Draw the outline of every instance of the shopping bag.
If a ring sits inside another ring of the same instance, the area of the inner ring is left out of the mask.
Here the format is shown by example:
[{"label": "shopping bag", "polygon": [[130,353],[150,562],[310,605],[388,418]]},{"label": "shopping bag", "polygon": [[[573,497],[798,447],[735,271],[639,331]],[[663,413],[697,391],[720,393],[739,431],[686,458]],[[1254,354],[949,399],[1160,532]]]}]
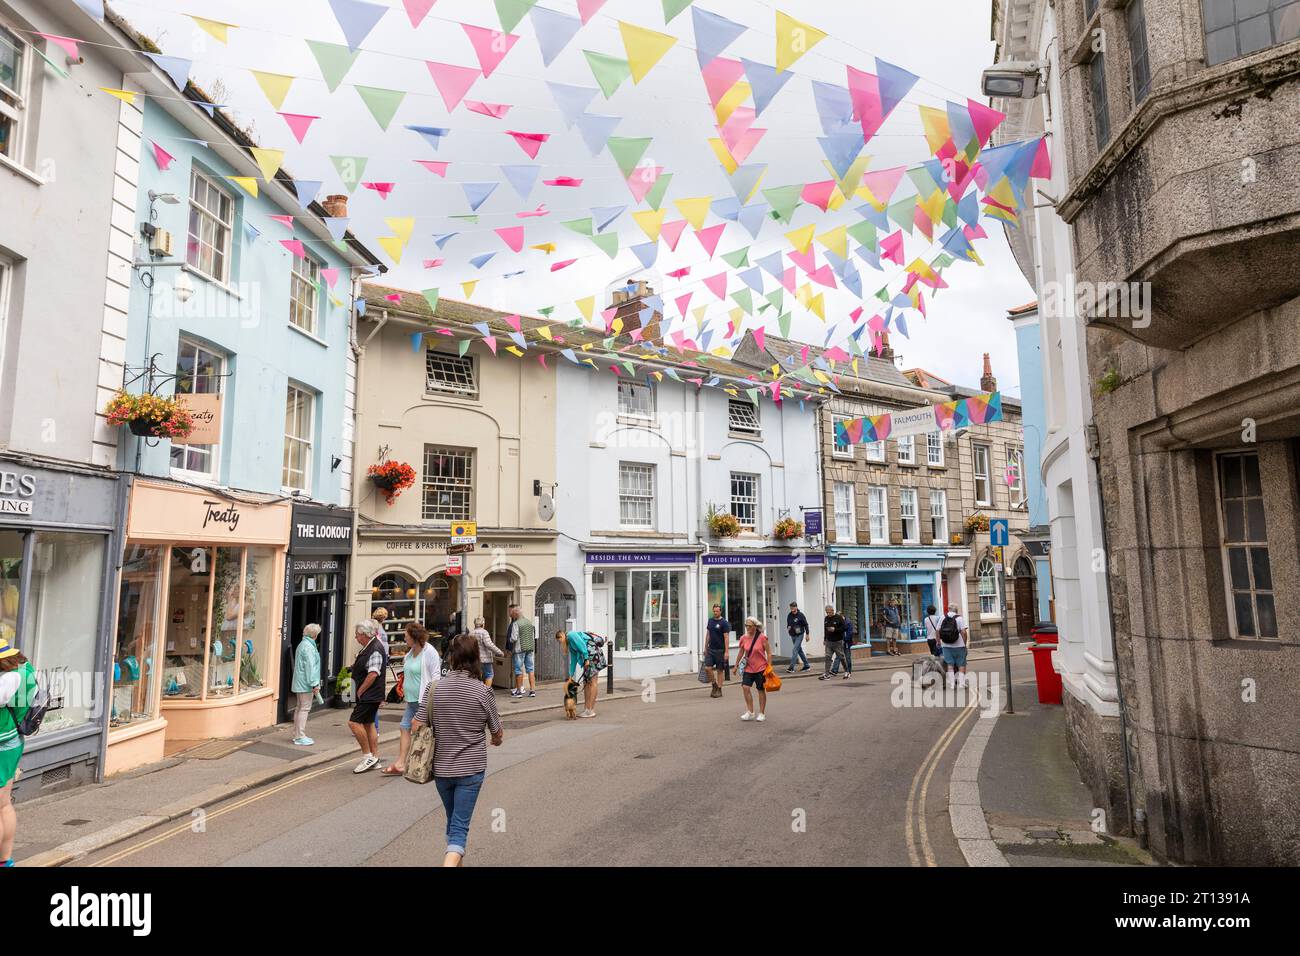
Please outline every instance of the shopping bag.
[{"label": "shopping bag", "polygon": [[436,739],[430,726],[422,725],[412,729],[412,740],[405,773],[405,779],[418,784],[425,784],[433,778],[433,768],[436,745]]},{"label": "shopping bag", "polygon": [[768,692],[775,692],[781,690],[782,682],[773,669],[769,662],[764,674],[764,689]]},{"label": "shopping bag", "polygon": [[698,682],[702,684],[709,684],[709,679],[704,661],[701,660],[697,677]]}]

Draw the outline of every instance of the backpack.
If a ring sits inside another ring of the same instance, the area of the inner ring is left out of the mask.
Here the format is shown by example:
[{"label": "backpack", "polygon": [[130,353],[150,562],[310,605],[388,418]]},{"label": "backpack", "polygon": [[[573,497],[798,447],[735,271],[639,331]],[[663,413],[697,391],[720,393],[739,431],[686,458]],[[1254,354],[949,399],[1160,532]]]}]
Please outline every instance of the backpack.
[{"label": "backpack", "polygon": [[960,632],[956,618],[951,615],[945,615],[938,632],[940,640],[945,644],[955,644],[960,638]]},{"label": "backpack", "polygon": [[30,702],[26,713],[23,718],[19,720],[15,709],[12,705],[8,707],[10,717],[19,735],[24,738],[31,737],[37,733],[44,718],[50,707],[51,699],[47,691],[38,684],[33,676],[31,683],[35,690],[30,696]]},{"label": "backpack", "polygon": [[602,670],[607,666],[604,654],[604,646],[606,642],[604,637],[590,632],[585,632],[588,639],[588,661],[594,671]]}]

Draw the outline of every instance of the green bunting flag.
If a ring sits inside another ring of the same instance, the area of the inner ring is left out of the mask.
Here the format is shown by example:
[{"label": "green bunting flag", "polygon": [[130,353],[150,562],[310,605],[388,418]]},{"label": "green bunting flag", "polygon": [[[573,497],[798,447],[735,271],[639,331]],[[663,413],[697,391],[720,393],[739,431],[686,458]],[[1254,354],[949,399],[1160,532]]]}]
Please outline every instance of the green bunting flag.
[{"label": "green bunting flag", "polygon": [[783,338],[789,338],[791,325],[791,314],[785,313],[778,317],[780,333]]},{"label": "green bunting flag", "polygon": [[585,54],[593,75],[605,96],[608,100],[625,81],[631,78],[631,68],[629,62],[616,57],[584,50]]},{"label": "green bunting flag", "polygon": [[594,235],[590,238],[608,257],[612,259],[617,257],[619,250],[619,239],[617,233],[613,232]]},{"label": "green bunting flag", "polygon": [[315,58],[330,93],[334,93],[355,62],[360,52],[350,50],[347,46],[311,40],[305,40]]},{"label": "green bunting flag", "polygon": [[588,236],[592,236],[594,231],[592,218],[589,217],[585,218],[561,222],[560,225],[578,234]]},{"label": "green bunting flag", "polygon": [[733,267],[739,269],[749,265],[748,255],[749,247],[744,248],[722,255],[723,260]]},{"label": "green bunting flag", "polygon": [[457,342],[458,357],[464,357],[470,346],[470,340],[464,339]]},{"label": "green bunting flag", "polygon": [[847,228],[847,233],[856,241],[874,251],[877,247],[878,238],[875,224],[868,220],[864,220]]},{"label": "green bunting flag", "polygon": [[532,7],[536,5],[537,0],[493,0],[504,32],[509,33],[515,29]]},{"label": "green bunting flag", "polygon": [[803,185],[795,185],[767,188],[761,191],[772,207],[774,216],[780,221],[788,224],[795,210],[800,202],[800,196],[803,190]]},{"label": "green bunting flag", "polygon": [[431,313],[436,313],[439,300],[439,289],[435,288],[425,289],[422,293],[429,305]]},{"label": "green bunting flag", "polygon": [[364,101],[372,116],[380,126],[385,132],[406,95],[405,91],[392,90],[360,86],[354,87]]},{"label": "green bunting flag", "polygon": [[637,138],[615,137],[610,137],[607,142],[607,147],[625,178],[631,175],[637,164],[647,151],[652,139],[648,137]]},{"label": "green bunting flag", "polygon": [[659,176],[645,197],[645,201],[650,208],[657,211],[661,208],[664,199],[673,174],[666,173]]},{"label": "green bunting flag", "polygon": [[357,156],[331,156],[330,158],[339,176],[349,193],[353,192],[361,180],[367,163],[367,157]]},{"label": "green bunting flag", "polygon": [[753,315],[753,310],[752,293],[747,287],[737,292],[732,294],[731,298],[748,314]]}]

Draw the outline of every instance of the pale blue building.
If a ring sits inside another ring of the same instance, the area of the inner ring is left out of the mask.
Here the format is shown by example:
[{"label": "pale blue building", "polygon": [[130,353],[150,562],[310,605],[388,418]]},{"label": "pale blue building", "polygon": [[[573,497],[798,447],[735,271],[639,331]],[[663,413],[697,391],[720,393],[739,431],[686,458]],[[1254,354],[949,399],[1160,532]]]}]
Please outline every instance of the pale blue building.
[{"label": "pale blue building", "polygon": [[1008,311],[1008,318],[1013,324],[1016,336],[1020,380],[1025,471],[1024,478],[1029,516],[1029,533],[1020,537],[1035,562],[1037,596],[1036,620],[1043,621],[1053,619],[1049,519],[1045,486],[1042,477],[1042,453],[1046,427],[1046,418],[1040,328],[1037,301]]}]

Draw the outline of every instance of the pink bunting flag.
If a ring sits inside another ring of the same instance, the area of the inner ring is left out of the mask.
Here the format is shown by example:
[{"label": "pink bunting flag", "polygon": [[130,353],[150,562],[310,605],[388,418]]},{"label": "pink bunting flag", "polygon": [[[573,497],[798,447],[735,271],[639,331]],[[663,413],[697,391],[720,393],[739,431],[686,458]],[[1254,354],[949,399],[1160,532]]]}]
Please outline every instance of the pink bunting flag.
[{"label": "pink bunting flag", "polygon": [[538,206],[535,210],[529,211],[523,211],[516,213],[516,218],[530,218],[543,217],[549,215],[549,213],[544,203]]},{"label": "pink bunting flag", "polygon": [[744,132],[739,138],[735,146],[728,151],[737,164],[743,164],[766,133],[768,129],[754,127]]},{"label": "pink bunting flag", "polygon": [[516,35],[503,33],[497,30],[461,23],[473,47],[480,64],[484,77],[490,77],[493,72],[519,39]]},{"label": "pink bunting flag", "polygon": [[694,234],[711,259],[713,257],[727,224],[724,222],[707,228],[703,230],[695,230]]},{"label": "pink bunting flag", "polygon": [[168,170],[175,157],[162,147],[155,142],[151,141],[151,146],[155,162],[159,170],[164,172]]},{"label": "pink bunting flag", "polygon": [[1006,114],[987,106],[972,99],[967,99],[967,108],[981,148],[988,143],[993,132],[1002,121],[1006,119]]},{"label": "pink bunting flag", "polygon": [[676,298],[675,303],[682,317],[686,318],[687,309],[693,294],[689,292]]},{"label": "pink bunting flag", "polygon": [[638,204],[642,202],[664,171],[664,167],[651,167],[647,166],[634,169],[627,179],[627,184],[634,198]]},{"label": "pink bunting flag", "polygon": [[1052,166],[1047,137],[1045,136],[1040,139],[1030,173],[1032,178],[1050,179],[1052,175]]},{"label": "pink bunting flag", "polygon": [[497,354],[497,341],[495,336],[490,335],[483,337],[483,341],[491,351],[494,356]]},{"label": "pink bunting flag", "polygon": [[903,233],[901,228],[894,233],[880,240],[880,256],[894,262],[899,266],[903,266]]},{"label": "pink bunting flag", "polygon": [[847,66],[848,87],[852,104],[854,118],[861,123],[864,134],[864,141],[869,141],[883,123],[883,109],[877,76]]},{"label": "pink bunting flag", "polygon": [[449,162],[443,161],[418,160],[413,161],[421,165],[430,172],[440,177],[445,178],[449,166]]},{"label": "pink bunting flag", "polygon": [[583,180],[565,176],[543,181],[545,185],[555,187],[563,187],[576,188],[582,186]]},{"label": "pink bunting flag", "polygon": [[722,98],[744,75],[744,68],[741,61],[718,56],[701,70],[702,75],[712,106],[716,108]]},{"label": "pink bunting flag", "polygon": [[822,286],[834,289],[838,288],[834,275],[834,272],[829,264],[823,264],[820,268],[815,270],[809,274],[811,281],[815,282]]},{"label": "pink bunting flag", "polygon": [[863,307],[857,306],[850,314],[851,321],[855,323],[859,321],[864,313]]},{"label": "pink bunting flag", "polygon": [[805,365],[808,364],[809,354],[809,345],[805,345],[801,348],[800,355],[800,362]]},{"label": "pink bunting flag", "polygon": [[632,342],[640,342],[644,333],[643,328],[637,328],[630,331],[630,338]]},{"label": "pink bunting flag", "polygon": [[887,169],[868,172],[863,175],[862,185],[866,187],[879,204],[886,204],[892,196],[906,170],[906,166],[900,166]]},{"label": "pink bunting flag", "polygon": [[36,35],[60,47],[67,55],[71,59],[76,60],[80,58],[78,45],[80,40],[63,36],[44,33],[37,33]]},{"label": "pink bunting flag", "polygon": [[987,239],[987,234],[982,225],[977,224],[973,226],[967,225],[963,228],[963,233],[968,240],[983,239]]},{"label": "pink bunting flag", "polygon": [[498,119],[504,118],[512,107],[508,104],[486,103],[487,102],[464,100],[466,107],[472,112]]},{"label": "pink bunting flag", "polygon": [[555,272],[568,267],[578,260],[574,259],[569,259],[556,262],[551,265],[550,271]]},{"label": "pink bunting flag", "polygon": [[727,295],[728,274],[724,272],[703,280],[706,287],[720,300],[725,300]]},{"label": "pink bunting flag", "polygon": [[550,134],[544,133],[527,133],[515,131],[507,131],[506,135],[511,136],[524,152],[531,158],[535,159],[542,145],[550,138]]},{"label": "pink bunting flag", "polygon": [[609,331],[612,327],[613,322],[617,316],[618,307],[610,307],[601,311],[601,315],[604,321],[606,331]]},{"label": "pink bunting flag", "polygon": [[674,278],[682,278],[689,275],[691,270],[690,267],[684,267],[665,274],[669,277]]},{"label": "pink bunting flag", "polygon": [[[758,327],[752,330],[755,342],[760,351],[765,350],[765,329],[761,327]],[[771,384],[775,385],[778,383],[773,383]]]},{"label": "pink bunting flag", "polygon": [[294,221],[294,217],[290,215],[270,215],[269,218],[283,225],[292,231]]},{"label": "pink bunting flag", "polygon": [[402,0],[413,29],[418,28],[433,6],[436,0]]},{"label": "pink bunting flag", "polygon": [[539,353],[537,356],[539,362],[544,369],[547,369],[546,362],[546,357],[545,353]]},{"label": "pink bunting flag", "polygon": [[505,317],[506,323],[516,331],[514,332],[521,332],[521,319],[519,315],[516,314]]},{"label": "pink bunting flag", "polygon": [[494,231],[511,250],[517,253],[522,250],[524,242],[524,226],[496,228]]},{"label": "pink bunting flag", "polygon": [[399,293],[392,294],[387,294],[383,297],[388,301],[400,304],[402,300],[402,295]]},{"label": "pink bunting flag", "polygon": [[577,0],[578,9],[582,24],[586,25],[604,5],[607,0]]},{"label": "pink bunting flag", "polygon": [[790,293],[794,293],[796,289],[796,282],[797,276],[795,267],[792,266],[785,269],[781,281],[782,286]]},{"label": "pink bunting flag", "polygon": [[294,239],[292,240],[279,240],[283,246],[297,257],[302,258],[306,257],[305,249],[302,241]]},{"label": "pink bunting flag", "polygon": [[480,71],[472,68],[432,61],[426,61],[426,65],[449,113],[453,111],[481,75]]},{"label": "pink bunting flag", "polygon": [[717,128],[721,137],[729,150],[734,150],[744,133],[752,127],[756,117],[755,110],[751,107],[740,106],[736,108],[723,126]]},{"label": "pink bunting flag", "polygon": [[321,276],[325,279],[329,288],[333,289],[337,282],[339,275],[339,270],[336,268],[322,268],[320,271]]},{"label": "pink bunting flag", "polygon": [[828,180],[822,182],[810,183],[805,186],[801,194],[801,199],[820,208],[823,212],[827,212],[831,197],[836,188],[835,180]]},{"label": "pink bunting flag", "polygon": [[664,223],[660,232],[661,238],[665,240],[672,251],[676,251],[681,236],[687,224],[686,220],[679,220]]},{"label": "pink bunting flag", "polygon": [[426,269],[435,268],[441,266],[445,261],[445,259],[425,259],[422,266]]},{"label": "pink bunting flag", "polygon": [[362,182],[361,186],[376,192],[380,195],[381,199],[386,200],[395,187],[396,183],[392,182]]},{"label": "pink bunting flag", "polygon": [[806,253],[801,253],[796,250],[787,253],[787,257],[805,273],[810,274],[817,269],[816,258],[816,251],[811,245]]},{"label": "pink bunting flag", "polygon": [[279,114],[285,121],[298,143],[302,144],[306,135],[314,121],[320,118],[319,116],[302,114],[280,112]]}]

